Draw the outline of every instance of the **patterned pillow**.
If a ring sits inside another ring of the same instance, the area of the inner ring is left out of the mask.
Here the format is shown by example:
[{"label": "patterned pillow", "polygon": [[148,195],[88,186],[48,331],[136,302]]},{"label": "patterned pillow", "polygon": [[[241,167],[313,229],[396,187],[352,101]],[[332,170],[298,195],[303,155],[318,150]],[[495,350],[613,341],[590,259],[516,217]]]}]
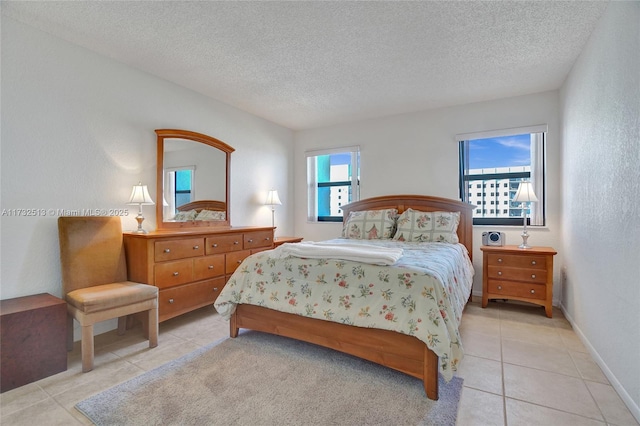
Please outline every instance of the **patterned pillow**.
[{"label": "patterned pillow", "polygon": [[226,215],[224,211],[201,210],[198,214],[195,220],[199,221],[200,220],[211,220],[216,221],[225,220]]},{"label": "patterned pillow", "polygon": [[343,227],[342,236],[349,239],[391,239],[395,233],[397,214],[397,209],[385,209],[381,210],[357,211],[350,213]]},{"label": "patterned pillow", "polygon": [[440,211],[432,212],[423,212],[411,209],[408,209],[398,217],[397,224],[397,230],[393,238],[393,240],[411,242],[437,242],[458,243],[457,229],[460,221],[460,212],[444,212]]},{"label": "patterned pillow", "polygon": [[184,212],[179,212],[174,216],[173,220],[176,221],[188,221],[195,220],[198,214],[196,210],[192,210]]}]

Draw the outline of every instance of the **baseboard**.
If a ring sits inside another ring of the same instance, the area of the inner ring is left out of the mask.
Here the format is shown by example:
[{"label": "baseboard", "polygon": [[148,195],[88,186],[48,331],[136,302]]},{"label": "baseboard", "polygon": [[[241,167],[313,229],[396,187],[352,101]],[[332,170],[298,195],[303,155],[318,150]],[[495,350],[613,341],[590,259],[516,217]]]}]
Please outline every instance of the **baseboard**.
[{"label": "baseboard", "polygon": [[580,329],[575,323],[574,319],[569,315],[565,306],[561,303],[559,306],[565,317],[570,323],[574,331],[583,344],[587,349],[592,357],[609,381],[638,423],[640,423],[640,406],[633,400],[601,357]]}]

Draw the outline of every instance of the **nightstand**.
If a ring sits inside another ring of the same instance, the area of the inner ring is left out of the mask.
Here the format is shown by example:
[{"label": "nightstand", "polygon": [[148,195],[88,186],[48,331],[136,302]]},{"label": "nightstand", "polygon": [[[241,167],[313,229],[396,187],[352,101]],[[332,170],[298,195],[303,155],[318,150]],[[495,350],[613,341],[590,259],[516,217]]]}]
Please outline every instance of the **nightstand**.
[{"label": "nightstand", "polygon": [[301,237],[277,237],[275,238],[274,239],[274,246],[277,247],[285,243],[297,243],[302,241],[304,239]]},{"label": "nightstand", "polygon": [[0,367],[0,392],[4,392],[67,370],[67,303],[63,300],[48,294],[44,293],[0,301],[0,341],[2,346]]},{"label": "nightstand", "polygon": [[482,246],[483,256],[483,284],[482,307],[486,307],[490,299],[510,299],[522,301],[544,306],[547,317],[552,318],[553,270],[553,256],[558,253],[551,247],[534,247],[527,249],[521,249],[514,245],[512,246]]}]

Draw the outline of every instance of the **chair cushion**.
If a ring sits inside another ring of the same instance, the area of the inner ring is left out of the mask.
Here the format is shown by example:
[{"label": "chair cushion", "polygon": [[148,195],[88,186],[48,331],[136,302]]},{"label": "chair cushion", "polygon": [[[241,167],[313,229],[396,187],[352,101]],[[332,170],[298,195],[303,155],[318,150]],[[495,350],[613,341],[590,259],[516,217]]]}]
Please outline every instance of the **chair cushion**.
[{"label": "chair cushion", "polygon": [[150,285],[127,281],[100,285],[75,290],[66,294],[66,301],[78,309],[86,313],[96,312],[128,305],[153,299],[158,298],[158,288],[154,286]]}]

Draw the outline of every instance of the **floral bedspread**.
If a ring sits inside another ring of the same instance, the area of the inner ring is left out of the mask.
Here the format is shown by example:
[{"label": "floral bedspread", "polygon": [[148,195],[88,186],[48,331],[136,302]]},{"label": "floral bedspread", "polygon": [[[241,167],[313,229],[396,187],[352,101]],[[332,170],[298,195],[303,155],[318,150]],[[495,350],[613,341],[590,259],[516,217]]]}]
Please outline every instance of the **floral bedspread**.
[{"label": "floral bedspread", "polygon": [[364,244],[403,248],[403,256],[392,266],[383,266],[337,259],[309,259],[293,257],[278,258],[277,249],[257,253],[246,258],[232,276],[213,305],[224,318],[229,319],[238,303],[253,304],[284,312],[357,326],[390,330],[417,337],[439,356],[441,373],[449,381],[464,355],[458,329],[464,306],[470,295],[474,271],[465,247],[460,244],[436,243],[412,243],[384,240],[371,240],[335,239],[332,243],[360,241]]}]

